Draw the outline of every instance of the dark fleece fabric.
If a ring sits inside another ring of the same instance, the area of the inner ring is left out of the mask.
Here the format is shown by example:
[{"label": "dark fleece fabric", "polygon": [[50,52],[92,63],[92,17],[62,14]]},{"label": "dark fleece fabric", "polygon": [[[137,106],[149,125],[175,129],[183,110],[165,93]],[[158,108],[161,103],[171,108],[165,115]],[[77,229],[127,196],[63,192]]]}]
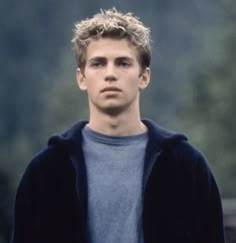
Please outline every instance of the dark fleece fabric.
[{"label": "dark fleece fabric", "polygon": [[[222,210],[220,195],[214,178],[204,157],[192,146],[188,143],[185,136],[173,133],[163,129],[150,120],[142,120],[148,128],[149,139],[146,152],[143,181],[143,210],[142,208],[144,241],[146,243],[224,243],[224,236]],[[55,135],[50,138],[47,147],[33,158],[27,167],[19,185],[16,196],[12,243],[87,243],[87,187],[86,168],[82,150],[81,137],[81,129],[86,125],[87,121],[80,121],[61,135]]]}]

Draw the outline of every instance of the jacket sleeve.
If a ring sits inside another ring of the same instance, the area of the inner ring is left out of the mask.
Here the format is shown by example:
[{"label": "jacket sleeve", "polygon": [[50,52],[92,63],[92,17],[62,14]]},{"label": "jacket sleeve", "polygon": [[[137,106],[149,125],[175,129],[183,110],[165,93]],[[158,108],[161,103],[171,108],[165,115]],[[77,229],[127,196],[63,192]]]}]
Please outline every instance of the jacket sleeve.
[{"label": "jacket sleeve", "polygon": [[195,215],[196,223],[195,227],[196,231],[195,237],[197,238],[196,242],[207,243],[225,243],[224,234],[223,213],[220,194],[219,190],[214,177],[211,171],[205,158],[199,153],[198,157],[195,170],[196,179],[195,184],[196,188],[195,192]]},{"label": "jacket sleeve", "polygon": [[35,234],[37,223],[33,219],[37,218],[34,208],[35,206],[35,202],[37,201],[35,185],[36,185],[35,181],[34,168],[36,161],[32,161],[29,165],[24,173],[17,190],[15,202],[14,216],[12,236],[11,243],[28,243],[37,242],[37,239],[32,237],[38,234]]}]

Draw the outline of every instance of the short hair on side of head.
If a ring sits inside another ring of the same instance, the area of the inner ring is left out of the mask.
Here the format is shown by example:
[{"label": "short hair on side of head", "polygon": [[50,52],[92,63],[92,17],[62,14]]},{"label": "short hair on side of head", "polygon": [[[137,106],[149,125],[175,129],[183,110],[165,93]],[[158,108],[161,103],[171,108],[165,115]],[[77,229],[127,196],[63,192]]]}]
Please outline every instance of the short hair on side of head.
[{"label": "short hair on side of head", "polygon": [[142,68],[143,69],[150,66],[151,59],[150,30],[140,21],[138,17],[134,16],[133,13],[128,13],[124,14],[118,11],[114,8],[110,9],[104,10],[90,18],[81,21],[75,24],[74,35],[72,41],[75,51],[77,64],[80,69],[84,69],[86,62],[85,58],[86,54],[86,49],[90,42],[98,39],[107,37],[111,38],[120,39],[126,38],[133,46],[137,48],[139,61]]}]

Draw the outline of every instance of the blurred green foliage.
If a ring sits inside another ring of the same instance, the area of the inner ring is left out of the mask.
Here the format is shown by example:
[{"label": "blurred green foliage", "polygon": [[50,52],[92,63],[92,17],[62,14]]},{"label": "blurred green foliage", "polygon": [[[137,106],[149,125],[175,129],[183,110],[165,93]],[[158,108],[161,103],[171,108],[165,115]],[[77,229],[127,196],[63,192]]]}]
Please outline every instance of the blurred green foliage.
[{"label": "blurred green foliage", "polygon": [[235,26],[231,23],[236,23],[236,2],[232,1],[223,1],[223,8],[225,11],[226,17],[229,21],[221,47],[222,57],[220,61],[214,65],[208,64],[200,69],[195,67],[191,79],[191,85],[188,90],[189,93],[184,103],[182,113],[183,117],[183,121],[182,125],[187,129],[192,140],[207,156],[210,161],[212,161],[212,166],[214,170],[223,195],[225,197],[236,197],[236,152],[235,148],[236,140],[236,117],[235,113],[236,95],[236,37]]},{"label": "blurred green foliage", "polygon": [[205,154],[215,174],[223,196],[228,197],[236,197],[236,167],[235,132],[236,116],[235,112],[236,96],[236,52],[236,34],[235,30],[236,16],[236,0],[184,0],[180,1],[162,0],[151,0],[142,4],[138,4],[133,0],[128,2],[124,0],[116,1],[80,1],[48,0],[36,1],[23,0],[19,3],[13,0],[1,2],[0,26],[2,34],[0,39],[1,65],[0,100],[0,242],[7,242],[13,208],[13,200],[17,185],[24,170],[32,156],[46,145],[47,139],[52,133],[60,132],[79,119],[86,119],[88,115],[86,95],[81,93],[77,87],[75,76],[76,66],[70,41],[74,22],[96,13],[101,8],[110,8],[114,6],[119,10],[133,12],[141,18],[145,24],[151,27],[153,43],[152,67],[152,78],[151,87],[143,92],[141,105],[143,117],[150,117],[162,126],[187,134],[189,140]]}]

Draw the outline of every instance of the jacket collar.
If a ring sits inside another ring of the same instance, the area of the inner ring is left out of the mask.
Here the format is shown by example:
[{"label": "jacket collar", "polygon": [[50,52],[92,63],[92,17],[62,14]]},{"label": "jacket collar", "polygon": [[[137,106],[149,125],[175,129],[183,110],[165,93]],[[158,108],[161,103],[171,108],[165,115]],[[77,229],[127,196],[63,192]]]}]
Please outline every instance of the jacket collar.
[{"label": "jacket collar", "polygon": [[148,127],[149,139],[149,145],[154,148],[152,149],[158,148],[158,150],[161,150],[168,146],[169,146],[179,141],[183,140],[187,140],[187,137],[181,134],[178,134],[171,131],[163,128],[159,126],[153,121],[149,119],[142,119],[143,123]]},{"label": "jacket collar", "polygon": [[[149,119],[143,119],[142,122],[147,126],[148,130],[149,140],[148,145],[152,151],[152,149],[157,150],[155,149],[161,150],[168,146],[169,146],[179,141],[183,140],[187,140],[186,136],[185,136],[181,134],[177,134],[171,131],[165,129],[159,126],[153,121]],[[78,147],[81,147],[81,132],[83,128],[87,123],[87,121],[79,121],[70,128],[61,134],[54,135],[49,139],[48,144],[49,146],[53,146],[58,145],[61,147],[71,150],[78,149]]]}]

